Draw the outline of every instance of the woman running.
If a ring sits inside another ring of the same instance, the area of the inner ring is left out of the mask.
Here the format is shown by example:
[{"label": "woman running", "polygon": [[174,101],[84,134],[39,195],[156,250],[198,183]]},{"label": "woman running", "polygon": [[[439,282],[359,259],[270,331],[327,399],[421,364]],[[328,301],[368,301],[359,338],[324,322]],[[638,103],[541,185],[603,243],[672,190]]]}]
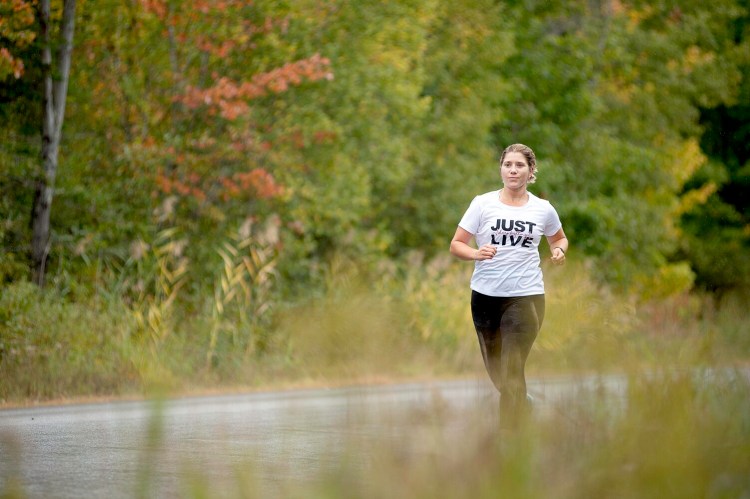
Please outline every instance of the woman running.
[{"label": "woman running", "polygon": [[[459,223],[450,246],[450,253],[462,260],[475,260],[475,265],[470,285],[472,316],[486,369],[500,396],[500,428],[514,428],[528,411],[525,373],[525,363],[542,324],[545,309],[544,286],[538,248],[543,235],[548,240],[552,254],[551,261],[558,265],[564,265],[568,244],[559,216],[551,204],[529,192],[526,187],[535,182],[537,172],[536,159],[532,149],[522,144],[513,144],[504,150],[500,159],[500,171],[503,187],[475,197]],[[476,248],[469,244],[473,237],[476,243]]]}]

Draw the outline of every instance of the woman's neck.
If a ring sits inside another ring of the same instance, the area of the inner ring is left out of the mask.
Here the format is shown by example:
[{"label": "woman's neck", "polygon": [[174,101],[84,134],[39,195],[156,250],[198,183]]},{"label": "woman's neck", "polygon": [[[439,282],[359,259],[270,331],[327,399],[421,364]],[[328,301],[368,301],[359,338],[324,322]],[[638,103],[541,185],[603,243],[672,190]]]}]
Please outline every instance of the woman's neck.
[{"label": "woman's neck", "polygon": [[525,187],[523,189],[513,190],[504,187],[500,190],[500,194],[499,196],[502,203],[514,206],[520,206],[525,205],[529,198],[528,193]]}]

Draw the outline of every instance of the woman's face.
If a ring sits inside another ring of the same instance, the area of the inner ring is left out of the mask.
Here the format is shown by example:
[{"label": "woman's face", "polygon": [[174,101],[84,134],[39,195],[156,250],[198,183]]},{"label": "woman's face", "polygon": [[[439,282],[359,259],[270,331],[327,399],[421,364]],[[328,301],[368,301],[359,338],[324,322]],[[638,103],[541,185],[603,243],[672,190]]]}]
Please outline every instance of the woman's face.
[{"label": "woman's face", "polygon": [[500,169],[502,181],[507,188],[511,189],[524,187],[527,184],[531,174],[530,168],[524,155],[519,152],[508,152],[505,156],[501,165]]}]

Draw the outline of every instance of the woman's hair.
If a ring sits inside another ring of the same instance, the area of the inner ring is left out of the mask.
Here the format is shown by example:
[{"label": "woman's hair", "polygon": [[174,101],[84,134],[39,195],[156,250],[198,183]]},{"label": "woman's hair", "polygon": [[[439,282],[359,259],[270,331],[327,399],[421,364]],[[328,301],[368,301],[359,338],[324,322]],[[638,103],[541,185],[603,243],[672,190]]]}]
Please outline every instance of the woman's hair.
[{"label": "woman's hair", "polygon": [[535,155],[532,149],[524,144],[517,143],[509,146],[502,152],[500,159],[500,166],[502,166],[505,156],[510,152],[517,152],[522,154],[525,158],[529,166],[530,172],[530,176],[528,182],[530,185],[536,181],[537,168]]}]

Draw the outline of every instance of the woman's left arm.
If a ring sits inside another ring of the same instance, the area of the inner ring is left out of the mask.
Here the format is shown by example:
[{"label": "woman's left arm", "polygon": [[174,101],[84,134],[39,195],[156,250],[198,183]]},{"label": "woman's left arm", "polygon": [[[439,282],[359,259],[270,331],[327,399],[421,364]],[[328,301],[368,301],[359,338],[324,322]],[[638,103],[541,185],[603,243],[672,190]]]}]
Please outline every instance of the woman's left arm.
[{"label": "woman's left arm", "polygon": [[569,243],[562,228],[554,234],[546,238],[550,246],[552,255],[551,259],[554,264],[561,265],[565,263],[565,255],[568,249]]}]

